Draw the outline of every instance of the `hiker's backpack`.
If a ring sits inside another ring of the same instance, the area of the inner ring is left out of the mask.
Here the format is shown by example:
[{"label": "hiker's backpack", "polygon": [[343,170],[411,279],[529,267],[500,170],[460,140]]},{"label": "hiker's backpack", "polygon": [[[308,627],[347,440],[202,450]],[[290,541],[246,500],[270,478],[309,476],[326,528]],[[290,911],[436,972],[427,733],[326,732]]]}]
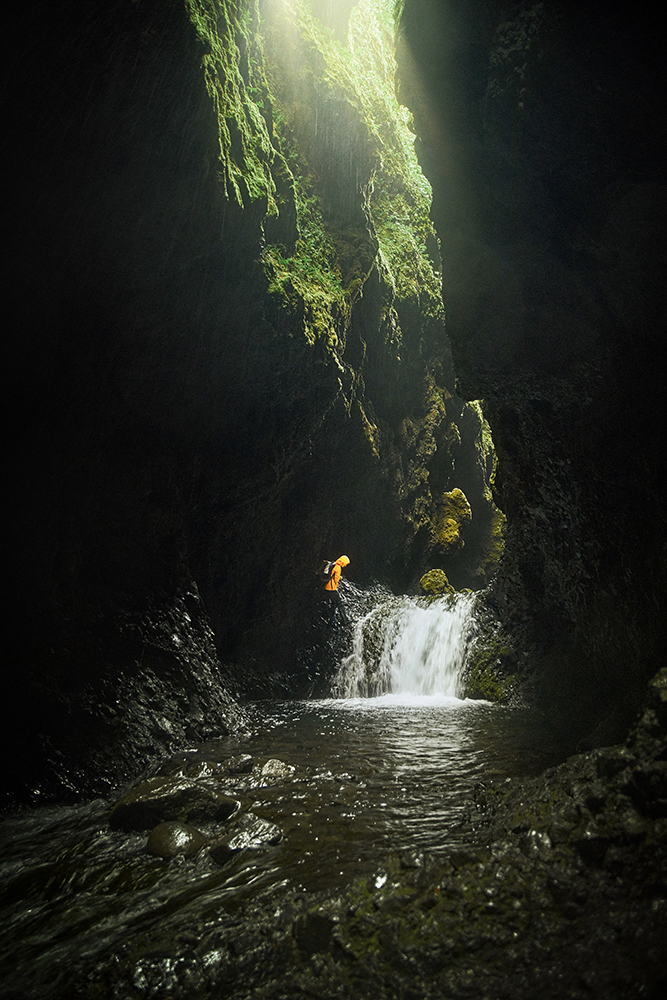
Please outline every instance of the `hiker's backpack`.
[{"label": "hiker's backpack", "polygon": [[329,582],[332,576],[334,567],[336,563],[335,561],[324,560],[320,565],[320,566],[316,573],[318,580],[325,584]]}]

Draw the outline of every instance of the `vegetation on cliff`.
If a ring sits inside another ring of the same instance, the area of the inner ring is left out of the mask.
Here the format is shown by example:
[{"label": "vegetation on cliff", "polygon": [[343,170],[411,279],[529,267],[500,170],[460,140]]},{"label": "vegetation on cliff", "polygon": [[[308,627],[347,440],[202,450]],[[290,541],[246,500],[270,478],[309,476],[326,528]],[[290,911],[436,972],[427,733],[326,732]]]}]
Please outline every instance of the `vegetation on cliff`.
[{"label": "vegetation on cliff", "polygon": [[[313,663],[335,653],[311,646],[316,611],[310,570],[325,553],[350,552],[352,580],[363,586],[378,579],[396,591],[416,589],[425,569],[442,568],[456,588],[486,583],[484,526],[491,510],[477,447],[480,426],[471,407],[457,396],[444,326],[437,241],[430,218],[430,191],[416,160],[410,114],[395,101],[392,10],[385,0],[334,3],[310,0],[179,0],[80,5],[67,0],[54,18],[33,5],[20,28],[58,99],[48,104],[27,62],[14,59],[12,244],[10,292],[22,333],[12,339],[13,394],[8,400],[17,430],[10,481],[15,489],[11,566],[17,627],[27,638],[7,693],[8,716],[20,718],[25,774],[45,771],[31,734],[36,726],[74,761],[106,759],[104,777],[90,775],[92,791],[133,765],[145,752],[126,735],[144,684],[150,688],[152,647],[172,648],[171,623],[187,592],[201,595],[202,634],[213,636],[213,657],[230,666],[223,687],[240,677],[279,676],[283,692],[303,690]],[[465,526],[465,547],[434,561],[431,526],[435,503],[454,488],[465,492],[474,516]],[[101,755],[95,719],[119,702],[128,706]],[[174,647],[176,686],[183,693],[196,650]],[[152,754],[171,744],[159,721],[166,696],[159,696],[145,717],[156,722]],[[187,697],[174,702],[173,723],[188,732]],[[76,717],[81,739],[71,745],[66,735]],[[15,773],[17,786],[44,787],[42,783]]]},{"label": "vegetation on cliff", "polygon": [[[431,525],[445,491],[469,486],[451,479],[456,456],[478,445],[462,441],[460,425],[465,409],[454,394],[454,381],[445,334],[438,242],[430,217],[431,192],[417,161],[410,113],[395,99],[394,6],[389,0],[363,0],[339,9],[305,0],[249,1],[239,4],[215,0],[188,0],[190,15],[205,48],[201,67],[219,125],[219,178],[225,197],[257,220],[263,234],[260,253],[265,291],[263,310],[266,344],[289,342],[305,363],[328,370],[327,390],[331,417],[349,421],[365,456],[391,490],[400,511],[400,534],[386,546],[388,564],[393,563],[404,582],[415,581],[428,565],[428,550],[443,545]],[[467,558],[471,583],[480,584],[496,563],[480,533]],[[482,486],[472,492],[479,523],[486,523],[491,506],[486,463],[481,462]]]}]

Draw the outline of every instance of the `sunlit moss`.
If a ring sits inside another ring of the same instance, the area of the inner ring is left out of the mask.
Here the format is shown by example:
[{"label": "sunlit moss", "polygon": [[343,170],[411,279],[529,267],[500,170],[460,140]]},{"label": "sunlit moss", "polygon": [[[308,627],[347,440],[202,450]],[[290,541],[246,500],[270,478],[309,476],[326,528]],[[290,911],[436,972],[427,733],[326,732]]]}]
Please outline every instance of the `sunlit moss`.
[{"label": "sunlit moss", "polygon": [[420,580],[420,586],[422,591],[427,595],[434,596],[445,594],[453,595],[455,591],[454,587],[450,584],[445,572],[441,569],[433,569],[424,574]]},{"label": "sunlit moss", "polygon": [[479,400],[467,402],[466,407],[476,415],[479,425],[479,429],[475,445],[477,454],[477,461],[484,470],[485,494],[487,500],[492,501],[491,488],[495,480],[498,464],[497,456],[491,433],[491,429],[483,413],[482,404]]},{"label": "sunlit moss", "polygon": [[[274,152],[265,121],[256,102],[252,98],[242,72],[241,51],[234,39],[243,40],[245,49],[253,50],[259,42],[251,32],[252,4],[237,4],[232,0],[186,0],[186,8],[203,45],[202,68],[206,88],[216,112],[220,147],[219,178],[226,197],[242,207],[264,199],[267,214],[276,214],[278,210],[275,197],[276,190],[271,171]],[[255,97],[260,92],[254,87]]]},{"label": "sunlit moss", "polygon": [[499,563],[505,548],[505,533],[507,520],[505,514],[494,505],[489,529],[483,549],[484,555],[477,572],[486,579]]},{"label": "sunlit moss", "polygon": [[491,434],[491,429],[483,413],[480,401],[471,401],[465,406],[476,415],[479,428],[475,442],[477,462],[480,468],[481,480],[484,484],[484,497],[490,506],[491,514],[483,546],[483,557],[477,571],[479,575],[486,579],[500,561],[505,548],[506,516],[494,503],[492,492],[498,467],[498,460]]},{"label": "sunlit moss", "polygon": [[[273,107],[273,141],[292,171],[298,238],[290,252],[276,245],[268,245],[263,256],[271,293],[282,298],[285,309],[297,310],[296,297],[303,303],[304,333],[310,341],[325,339],[333,347],[342,342],[352,307],[374,267],[389,291],[386,310],[394,310],[397,358],[401,347],[400,302],[409,302],[430,321],[442,322],[443,313],[439,277],[426,248],[438,247],[429,215],[431,192],[417,162],[408,111],[397,104],[394,90],[393,5],[389,0],[361,0],[351,13],[347,43],[340,42],[313,14],[308,0],[279,0],[261,7],[265,15],[264,29],[270,54],[267,75]],[[325,201],[336,183],[349,202],[344,212],[328,209]],[[342,180],[335,171],[348,153],[347,176]]]},{"label": "sunlit moss", "polygon": [[[430,218],[431,190],[417,160],[411,113],[395,99],[395,0],[359,0],[351,10],[346,38],[335,35],[313,12],[310,0],[185,0],[202,45],[202,71],[217,117],[220,143],[219,176],[223,194],[235,208],[252,212],[257,228],[257,246],[267,290],[266,317],[273,329],[317,347],[345,378],[348,413],[355,416],[374,456],[392,477],[409,533],[430,532],[434,505],[427,469],[436,450],[452,454],[461,440],[454,418],[446,414],[442,384],[447,367],[438,241]],[[364,396],[372,366],[375,377],[380,364],[388,394],[395,385],[397,405],[383,399],[371,407]],[[389,456],[406,429],[405,462]],[[406,413],[411,413],[414,433],[400,423]],[[354,317],[362,312],[372,325],[366,330]]]},{"label": "sunlit moss", "polygon": [[458,487],[443,494],[432,521],[432,531],[434,544],[444,550],[450,550],[462,545],[461,530],[462,526],[472,519],[472,511],[466,496]]},{"label": "sunlit moss", "polygon": [[381,253],[389,268],[399,300],[430,295],[436,312],[442,309],[439,277],[428,254],[427,242],[437,245],[429,214],[432,194],[430,187],[420,168],[415,151],[411,116],[408,110],[398,104],[395,94],[395,76],[393,4],[390,0],[362,0],[351,13],[349,33],[351,85],[359,99],[369,130],[380,142],[380,154],[370,201],[373,221]]},{"label": "sunlit moss", "polygon": [[[418,352],[420,330],[444,322],[435,233],[429,216],[431,191],[416,158],[410,114],[395,97],[394,0],[361,0],[351,11],[347,41],[339,41],[313,14],[309,0],[185,0],[188,13],[202,43],[202,76],[217,116],[220,149],[219,178],[225,198],[242,208],[258,205],[265,219],[296,215],[295,240],[267,242],[262,256],[269,292],[298,321],[308,342],[323,341],[334,354],[342,352],[353,306],[374,268],[386,290],[385,314],[393,316],[388,343],[400,362],[403,343],[402,303],[409,307],[413,346]],[[334,218],[324,203],[331,179],[320,175],[328,169],[326,142],[317,135],[317,99],[322,109],[341,108],[345,113],[337,133],[327,138],[335,146],[349,144],[350,176],[338,185],[351,200],[346,219]],[[313,117],[315,136],[309,134]]]}]

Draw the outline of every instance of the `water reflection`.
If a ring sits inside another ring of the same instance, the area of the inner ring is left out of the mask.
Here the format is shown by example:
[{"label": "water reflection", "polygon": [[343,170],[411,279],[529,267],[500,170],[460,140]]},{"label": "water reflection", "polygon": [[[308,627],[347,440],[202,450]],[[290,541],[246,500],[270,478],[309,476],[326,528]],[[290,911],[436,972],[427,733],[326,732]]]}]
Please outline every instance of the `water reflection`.
[{"label": "water reflection", "polygon": [[387,696],[360,702],[340,701],[264,704],[258,707],[256,733],[242,742],[229,738],[193,747],[162,765],[166,774],[187,762],[222,760],[240,751],[252,754],[258,765],[277,757],[295,768],[290,777],[272,783],[240,776],[237,793],[246,809],[281,826],[285,836],[281,845],[242,853],[221,870],[204,850],[196,858],[165,861],[146,853],[146,836],[110,830],[108,822],[110,804],[100,800],[87,805],[35,810],[0,821],[0,873],[3,931],[0,951],[18,995],[58,996],[58,969],[110,956],[140,933],[166,940],[199,933],[223,921],[242,920],[248,900],[276,905],[287,888],[308,891],[342,888],[358,875],[376,876],[388,852],[445,854],[469,843],[473,835],[468,815],[475,783],[506,775],[531,774],[564,758],[568,749],[548,737],[531,714],[452,698],[402,698]]},{"label": "water reflection", "polygon": [[439,855],[468,843],[472,833],[468,817],[474,787],[479,781],[516,774],[530,774],[563,758],[563,746],[545,736],[528,713],[507,710],[485,703],[442,697],[403,697],[387,695],[378,698],[277,704],[271,708],[270,739],[262,732],[251,741],[250,752],[280,756],[296,767],[294,785],[267,790],[253,805],[253,810],[284,827],[291,850],[304,853],[317,850],[318,862],[311,866],[301,856],[298,876],[307,889],[330,887],[334,868],[346,879],[366,870],[369,862],[376,864],[378,846],[389,851],[418,850]]}]

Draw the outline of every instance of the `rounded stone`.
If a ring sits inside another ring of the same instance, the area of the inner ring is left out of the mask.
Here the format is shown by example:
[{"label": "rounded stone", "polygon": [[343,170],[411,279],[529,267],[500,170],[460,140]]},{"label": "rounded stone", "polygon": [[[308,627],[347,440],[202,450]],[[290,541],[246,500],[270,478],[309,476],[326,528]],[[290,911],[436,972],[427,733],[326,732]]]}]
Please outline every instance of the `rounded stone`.
[{"label": "rounded stone", "polygon": [[270,779],[277,780],[291,777],[295,770],[294,766],[286,763],[278,759],[268,759],[261,769],[261,776],[263,780]]},{"label": "rounded stone", "polygon": [[171,858],[179,855],[190,857],[198,853],[207,843],[206,837],[197,829],[185,823],[177,821],[167,821],[157,825],[150,833],[147,844],[147,849],[150,854],[163,858]]},{"label": "rounded stone", "polygon": [[454,589],[449,582],[445,572],[441,569],[432,569],[423,575],[420,580],[420,586],[423,592],[430,595],[450,594],[454,593]]}]

